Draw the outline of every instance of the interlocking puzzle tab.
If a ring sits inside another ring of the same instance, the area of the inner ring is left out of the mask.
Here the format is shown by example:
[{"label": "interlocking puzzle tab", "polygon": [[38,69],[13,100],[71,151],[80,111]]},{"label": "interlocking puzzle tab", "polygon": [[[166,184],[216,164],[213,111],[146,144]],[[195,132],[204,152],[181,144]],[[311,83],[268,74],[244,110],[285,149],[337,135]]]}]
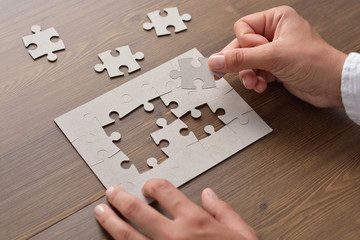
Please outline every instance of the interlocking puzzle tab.
[{"label": "interlocking puzzle tab", "polygon": [[129,46],[128,45],[116,48],[116,50],[119,54],[119,56],[114,56],[111,54],[111,50],[106,51],[97,55],[104,64],[98,64],[94,66],[95,72],[102,72],[106,69],[110,78],[124,75],[124,73],[120,71],[120,67],[124,66],[128,68],[128,73],[131,73],[140,69],[140,65],[138,64],[136,60],[141,60],[144,58],[144,54],[141,52],[137,52],[133,55]]},{"label": "interlocking puzzle tab", "polygon": [[187,136],[183,136],[180,134],[180,130],[188,128],[186,124],[182,121],[178,119],[168,125],[167,122],[164,118],[159,118],[155,124],[162,128],[152,133],[151,132],[151,136],[157,145],[162,140],[166,140],[169,142],[169,146],[161,149],[168,157],[172,157],[178,152],[182,150],[187,146],[193,143],[198,141],[196,137],[192,131]]},{"label": "interlocking puzzle tab", "polygon": [[33,44],[37,46],[37,48],[33,50],[28,50],[29,53],[34,60],[42,56],[47,55],[47,59],[50,61],[56,61],[57,59],[57,55],[53,53],[57,51],[64,50],[65,46],[62,40],[58,40],[57,42],[53,42],[52,43],[51,38],[55,37],[59,37],[59,35],[56,30],[52,27],[47,29],[43,31],[41,31],[41,27],[38,25],[34,25],[30,28],[34,34],[26,36],[23,37],[23,41],[26,48],[27,47]]},{"label": "interlocking puzzle tab", "polygon": [[197,79],[203,80],[203,84],[202,88],[212,88],[216,87],[214,76],[221,77],[225,74],[220,73],[216,73],[211,70],[207,64],[208,58],[201,57],[197,59],[200,63],[199,67],[193,65],[193,59],[189,58],[179,59],[180,71],[174,70],[170,72],[170,77],[174,79],[181,77],[182,81],[181,82],[181,87],[187,89],[197,89],[193,82]]},{"label": "interlocking puzzle tab", "polygon": [[143,24],[143,28],[146,30],[151,30],[152,28],[156,28],[155,29],[157,36],[171,35],[171,32],[167,30],[167,27],[172,26],[175,28],[175,33],[183,31],[187,29],[186,25],[185,25],[184,21],[190,21],[191,19],[191,15],[187,14],[180,15],[178,10],[176,6],[171,8],[165,8],[164,10],[167,14],[167,16],[161,16],[159,10],[154,11],[147,14],[148,18],[152,21],[151,22],[147,22]]}]

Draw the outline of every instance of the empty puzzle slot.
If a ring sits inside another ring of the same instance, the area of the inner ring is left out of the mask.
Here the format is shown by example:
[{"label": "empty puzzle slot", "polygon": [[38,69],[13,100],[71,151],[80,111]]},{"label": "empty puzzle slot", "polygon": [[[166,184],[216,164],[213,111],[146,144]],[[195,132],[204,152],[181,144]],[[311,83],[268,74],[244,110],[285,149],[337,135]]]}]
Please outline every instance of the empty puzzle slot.
[{"label": "empty puzzle slot", "polygon": [[185,135],[188,131],[192,131],[194,133],[198,140],[200,140],[207,137],[209,135],[205,132],[204,128],[208,125],[212,125],[214,127],[215,131],[217,131],[223,127],[224,125],[218,118],[217,116],[222,115],[226,112],[225,111],[221,109],[217,110],[215,114],[210,109],[207,104],[205,104],[195,108],[201,111],[201,117],[196,119],[192,117],[190,112],[181,117],[181,119],[188,127],[188,128],[184,133]]},{"label": "empty puzzle slot", "polygon": [[122,168],[128,169],[133,163],[137,169],[141,174],[151,169],[148,165],[147,160],[150,158],[156,158],[159,165],[168,158],[162,151],[161,148],[168,145],[168,141],[161,141],[159,145],[156,145],[150,135],[153,131],[154,132],[160,129],[156,124],[157,119],[164,118],[169,122],[172,122],[177,119],[172,114],[169,109],[162,102],[160,98],[157,98],[150,102],[155,106],[154,111],[150,112],[146,112],[142,106],[139,107],[121,119],[119,119],[119,115],[115,112],[110,113],[109,116],[116,121],[104,127],[105,131],[109,137],[114,132],[119,132],[121,135],[121,140],[117,142],[114,142],[120,150],[124,152],[131,161],[125,161],[121,164]]}]

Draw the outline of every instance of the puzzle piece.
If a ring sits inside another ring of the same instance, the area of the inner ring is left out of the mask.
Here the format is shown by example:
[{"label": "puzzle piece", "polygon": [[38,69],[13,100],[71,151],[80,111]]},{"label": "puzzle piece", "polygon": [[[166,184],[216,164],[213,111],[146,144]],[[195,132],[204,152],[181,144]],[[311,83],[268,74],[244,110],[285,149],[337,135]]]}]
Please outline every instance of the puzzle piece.
[{"label": "puzzle piece", "polygon": [[57,55],[53,52],[59,51],[65,49],[65,46],[62,40],[58,40],[57,42],[53,42],[52,43],[51,38],[55,37],[59,37],[59,35],[56,30],[52,27],[47,29],[43,31],[41,31],[41,27],[38,25],[34,25],[30,28],[34,34],[26,36],[23,37],[23,41],[26,48],[30,45],[34,44],[38,47],[37,48],[33,50],[28,50],[29,54],[31,55],[33,59],[36,59],[42,56],[47,55],[47,59],[50,61],[56,61],[57,59]]},{"label": "puzzle piece", "polygon": [[[208,102],[208,104],[210,108],[214,113],[219,109],[223,109],[226,113],[217,117],[225,124],[227,124],[236,118],[242,118],[242,115],[247,112],[251,111],[252,109],[241,97],[235,90],[232,90],[227,93],[221,97],[220,97]],[[244,119],[241,121],[245,121]]]},{"label": "puzzle piece", "polygon": [[232,155],[237,152],[237,141],[238,139],[236,134],[229,128],[225,124],[222,128],[215,132],[215,128],[211,125],[207,125],[204,129],[209,136],[199,141],[205,149],[205,150],[209,152],[213,158],[219,160],[224,159]]},{"label": "puzzle piece", "polygon": [[147,165],[151,168],[153,169],[158,167],[159,166],[158,163],[157,159],[152,157],[147,160]]},{"label": "puzzle piece", "polygon": [[137,52],[133,55],[128,45],[116,48],[116,51],[121,55],[117,56],[113,56],[111,53],[111,50],[106,51],[99,54],[98,56],[104,64],[97,64],[94,68],[96,72],[101,72],[105,70],[103,69],[106,69],[110,78],[124,75],[124,73],[120,71],[120,67],[124,66],[128,68],[128,73],[131,73],[135,71],[140,69],[140,65],[138,64],[136,60],[141,60],[144,58],[144,54],[141,52]]},{"label": "puzzle piece", "polygon": [[121,110],[117,112],[119,113],[120,119],[143,104],[145,111],[152,112],[155,106],[151,103],[149,101],[160,96],[155,89],[152,84],[146,82],[147,78],[143,76],[141,76],[118,87],[113,90],[117,96],[120,100]]},{"label": "puzzle piece", "polygon": [[102,156],[102,152],[104,151],[108,153],[109,158],[121,150],[112,142],[119,141],[122,135],[116,132],[110,135],[112,136],[107,136],[105,132],[102,128],[98,128],[100,129],[95,129],[89,132],[88,134],[81,137],[72,142],[72,143],[75,148],[87,163],[90,167],[103,161]]},{"label": "puzzle piece", "polygon": [[195,80],[194,84],[196,85],[196,89],[192,90],[177,88],[170,92],[161,96],[160,97],[167,107],[171,102],[175,102],[178,104],[177,108],[171,109],[172,113],[179,118],[185,114],[190,111],[193,118],[198,118],[201,116],[201,112],[195,107],[202,105],[215,98],[220,97],[233,89],[225,79],[222,78],[216,81],[216,88],[212,88],[204,89],[202,87],[203,82],[200,80]]},{"label": "puzzle piece", "polygon": [[187,89],[196,89],[194,82],[197,78],[203,81],[203,85],[202,88],[212,88],[216,87],[214,76],[221,77],[225,74],[221,73],[216,73],[211,70],[207,64],[208,58],[201,57],[197,59],[200,62],[200,66],[193,66],[193,58],[189,58],[179,59],[180,71],[174,70],[170,72],[170,77],[174,79],[181,77],[181,87]]},{"label": "puzzle piece", "polygon": [[134,165],[132,165],[127,169],[122,168],[121,165],[124,162],[129,161],[129,159],[121,150],[111,156],[106,152],[108,151],[102,151],[100,155],[102,160],[100,163],[90,166],[92,170],[101,181],[106,188],[116,185],[126,184],[131,186],[131,182],[128,182],[128,179],[139,176],[139,173]]},{"label": "puzzle piece", "polygon": [[242,118],[248,120],[246,124],[243,123],[241,119],[237,118],[234,119],[226,125],[237,135],[238,139],[238,144],[241,145],[246,146],[260,138],[271,132],[272,130],[262,119],[255,111],[251,110],[243,114]]},{"label": "puzzle piece", "polygon": [[146,30],[151,30],[152,28],[156,28],[155,29],[157,36],[160,36],[172,34],[167,30],[167,27],[172,26],[175,28],[175,33],[183,31],[187,29],[186,25],[185,25],[184,21],[190,21],[192,17],[188,14],[184,14],[180,16],[177,7],[173,7],[171,8],[165,8],[164,10],[167,14],[167,16],[161,16],[159,10],[154,11],[147,14],[147,15],[151,22],[147,22],[143,24],[143,28]]},{"label": "puzzle piece", "polygon": [[182,136],[179,130],[188,128],[186,124],[179,119],[175,120],[175,121],[168,125],[166,120],[163,118],[159,118],[156,123],[161,129],[151,133],[151,136],[157,145],[159,144],[161,140],[167,140],[169,143],[169,147],[161,148],[164,153],[169,157],[174,155],[181,150],[187,146],[197,141],[198,141],[195,135],[191,132],[186,136]]}]

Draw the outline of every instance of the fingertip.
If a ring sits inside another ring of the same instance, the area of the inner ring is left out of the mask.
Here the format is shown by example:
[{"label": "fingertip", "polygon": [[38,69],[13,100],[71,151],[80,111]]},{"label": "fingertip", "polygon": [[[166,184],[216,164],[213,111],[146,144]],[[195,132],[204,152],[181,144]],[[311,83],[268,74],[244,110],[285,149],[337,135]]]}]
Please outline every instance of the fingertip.
[{"label": "fingertip", "polygon": [[265,79],[263,77],[259,76],[257,78],[257,82],[255,87],[254,88],[255,92],[259,93],[263,93],[266,89],[267,87],[267,83]]},{"label": "fingertip", "polygon": [[252,70],[244,70],[239,73],[239,77],[245,88],[251,90],[255,88],[257,82],[257,78],[255,72]]},{"label": "fingertip", "polygon": [[101,204],[97,205],[94,209],[94,211],[96,218],[100,218],[105,212],[106,207],[105,206],[107,205],[103,204]]},{"label": "fingertip", "polygon": [[214,71],[222,71],[225,67],[225,56],[221,53],[218,53],[211,55],[208,60],[208,64],[210,68]]}]

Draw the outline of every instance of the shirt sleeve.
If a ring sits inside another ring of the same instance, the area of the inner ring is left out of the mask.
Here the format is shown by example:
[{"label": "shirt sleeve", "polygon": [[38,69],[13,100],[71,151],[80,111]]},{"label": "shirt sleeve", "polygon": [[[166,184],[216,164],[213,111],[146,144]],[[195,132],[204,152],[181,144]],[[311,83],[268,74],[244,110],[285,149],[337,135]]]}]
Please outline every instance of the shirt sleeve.
[{"label": "shirt sleeve", "polygon": [[360,126],[360,54],[354,52],[349,54],[344,64],[342,74],[341,85],[341,89],[342,101],[345,108],[346,113],[350,119],[351,119]]}]

